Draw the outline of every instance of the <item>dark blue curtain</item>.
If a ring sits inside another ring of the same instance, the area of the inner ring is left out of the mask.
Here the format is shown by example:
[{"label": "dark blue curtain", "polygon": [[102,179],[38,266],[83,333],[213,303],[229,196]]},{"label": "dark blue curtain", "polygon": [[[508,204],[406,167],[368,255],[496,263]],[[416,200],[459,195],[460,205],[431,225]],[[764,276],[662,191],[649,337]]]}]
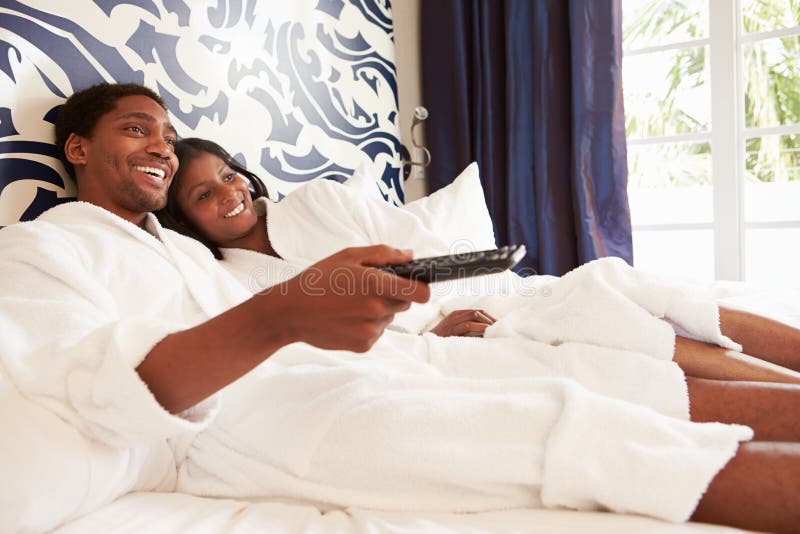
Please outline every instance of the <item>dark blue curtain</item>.
[{"label": "dark blue curtain", "polygon": [[448,184],[470,161],[478,162],[489,208],[494,221],[498,244],[525,243],[529,254],[522,265],[539,273],[560,275],[587,261],[604,256],[618,256],[632,264],[631,224],[626,190],[627,173],[621,79],[621,9],[619,0],[429,0],[421,2],[422,25],[423,101],[431,113],[426,125],[427,140],[433,155],[429,176],[432,192]]}]

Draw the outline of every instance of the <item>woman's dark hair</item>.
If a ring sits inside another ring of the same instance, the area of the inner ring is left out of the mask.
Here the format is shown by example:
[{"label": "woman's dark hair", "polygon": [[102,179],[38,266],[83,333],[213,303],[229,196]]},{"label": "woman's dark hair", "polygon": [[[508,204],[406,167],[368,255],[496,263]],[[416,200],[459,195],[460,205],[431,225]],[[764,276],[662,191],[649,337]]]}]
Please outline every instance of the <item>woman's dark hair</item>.
[{"label": "woman's dark hair", "polygon": [[58,156],[70,176],[75,179],[74,166],[67,159],[65,152],[65,145],[67,140],[72,133],[85,137],[91,137],[95,126],[101,117],[115,109],[118,99],[129,96],[144,96],[156,101],[166,112],[167,108],[161,97],[152,90],[144,86],[129,83],[119,84],[102,83],[79,91],[70,96],[59,109],[55,122],[56,144]]},{"label": "woman's dark hair", "polygon": [[216,259],[223,259],[222,253],[218,246],[201,234],[180,209],[176,196],[182,176],[182,171],[186,169],[191,161],[206,153],[219,157],[224,163],[234,171],[248,180],[252,199],[269,196],[267,188],[260,178],[237,162],[224,148],[212,141],[199,138],[187,138],[178,141],[175,146],[175,153],[179,161],[179,168],[173,179],[168,191],[166,207],[154,213],[163,226],[200,241],[210,250]]}]

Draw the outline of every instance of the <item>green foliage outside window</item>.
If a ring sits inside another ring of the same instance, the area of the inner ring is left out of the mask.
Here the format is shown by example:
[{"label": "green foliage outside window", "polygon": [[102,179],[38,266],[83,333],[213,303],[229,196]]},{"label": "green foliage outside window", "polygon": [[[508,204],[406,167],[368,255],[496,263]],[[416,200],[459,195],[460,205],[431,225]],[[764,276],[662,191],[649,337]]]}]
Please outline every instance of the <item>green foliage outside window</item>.
[{"label": "green foliage outside window", "polygon": [[[626,132],[630,139],[704,132],[709,132],[708,112],[702,99],[699,105],[687,105],[687,98],[710,99],[706,46],[689,46],[684,48],[634,57],[663,61],[662,80],[648,80],[652,90],[626,95]],[[743,71],[745,126],[751,128],[800,124],[800,35],[760,40],[743,46],[742,67]],[[626,0],[623,4],[623,48],[627,50],[704,38],[708,35],[707,0]],[[629,165],[631,185],[645,187],[710,183],[708,160],[711,148],[709,143],[663,144],[660,151],[633,150]],[[748,180],[765,182],[780,181],[800,181],[800,135],[770,135],[746,139],[746,167]],[[742,21],[744,35],[800,25],[800,0],[742,0]],[[626,79],[637,76],[637,72],[622,72]],[[684,159],[676,163],[676,157]]]}]

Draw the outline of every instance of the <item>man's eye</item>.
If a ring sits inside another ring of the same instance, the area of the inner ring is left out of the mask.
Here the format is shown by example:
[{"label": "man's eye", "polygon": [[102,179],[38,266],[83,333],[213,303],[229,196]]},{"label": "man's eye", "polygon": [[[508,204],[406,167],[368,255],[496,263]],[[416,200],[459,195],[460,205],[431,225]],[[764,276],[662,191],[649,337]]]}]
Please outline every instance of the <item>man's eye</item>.
[{"label": "man's eye", "polygon": [[168,138],[164,140],[167,144],[174,148],[175,145],[177,141],[176,139]]},{"label": "man's eye", "polygon": [[144,129],[139,126],[132,126],[128,127],[128,129],[133,132],[140,134],[144,134]]}]

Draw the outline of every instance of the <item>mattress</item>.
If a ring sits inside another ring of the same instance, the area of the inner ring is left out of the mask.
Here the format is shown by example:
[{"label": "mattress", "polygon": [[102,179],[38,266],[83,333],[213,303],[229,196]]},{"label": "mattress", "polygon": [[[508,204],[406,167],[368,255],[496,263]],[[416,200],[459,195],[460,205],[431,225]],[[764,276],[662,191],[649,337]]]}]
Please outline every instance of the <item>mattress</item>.
[{"label": "mattress", "polygon": [[537,534],[584,533],[601,534],[715,534],[745,532],[737,529],[699,523],[673,524],[641,516],[593,512],[580,512],[564,510],[514,510],[469,514],[451,514],[382,512],[353,509],[324,512],[312,506],[274,502],[248,502],[226,499],[211,499],[179,494],[145,492],[129,494],[98,510],[74,521],[55,531],[60,534],[109,533],[248,533],[252,532],[287,533],[365,534],[372,533],[450,533],[454,532],[476,534],[524,533]]}]

